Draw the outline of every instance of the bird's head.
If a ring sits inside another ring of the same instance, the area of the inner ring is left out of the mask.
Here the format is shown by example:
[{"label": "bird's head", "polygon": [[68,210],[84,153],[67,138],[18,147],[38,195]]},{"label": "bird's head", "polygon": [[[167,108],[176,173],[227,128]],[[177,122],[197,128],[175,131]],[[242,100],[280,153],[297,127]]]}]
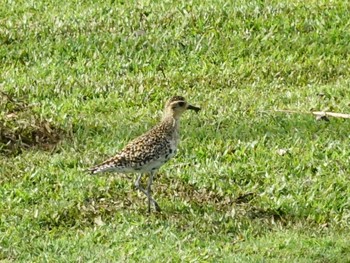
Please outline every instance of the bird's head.
[{"label": "bird's head", "polygon": [[187,110],[193,110],[197,112],[201,109],[200,108],[189,104],[185,99],[184,97],[180,96],[175,96],[168,100],[168,101],[165,106],[165,114],[168,115],[170,114],[171,115],[175,118],[179,118],[183,112],[184,112]]}]

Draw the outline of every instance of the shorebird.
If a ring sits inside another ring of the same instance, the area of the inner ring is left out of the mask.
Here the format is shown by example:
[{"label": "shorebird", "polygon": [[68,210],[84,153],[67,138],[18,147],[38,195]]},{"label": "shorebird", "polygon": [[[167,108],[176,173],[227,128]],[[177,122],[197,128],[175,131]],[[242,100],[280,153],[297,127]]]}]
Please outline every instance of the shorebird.
[{"label": "shorebird", "polygon": [[[150,213],[152,203],[158,212],[161,210],[157,202],[151,197],[151,188],[154,176],[160,167],[169,160],[176,154],[177,148],[180,138],[179,134],[180,124],[180,118],[183,112],[187,110],[193,110],[197,112],[201,109],[200,108],[189,104],[183,96],[175,96],[166,102],[162,120],[150,130],[144,134],[131,141],[120,151],[113,157],[105,161],[100,164],[89,169],[90,174],[95,174],[107,171],[121,173],[134,173],[138,174],[135,184],[136,189],[144,193],[148,199],[148,212]],[[141,186],[140,181],[143,174],[149,174],[147,188],[145,189]]]}]

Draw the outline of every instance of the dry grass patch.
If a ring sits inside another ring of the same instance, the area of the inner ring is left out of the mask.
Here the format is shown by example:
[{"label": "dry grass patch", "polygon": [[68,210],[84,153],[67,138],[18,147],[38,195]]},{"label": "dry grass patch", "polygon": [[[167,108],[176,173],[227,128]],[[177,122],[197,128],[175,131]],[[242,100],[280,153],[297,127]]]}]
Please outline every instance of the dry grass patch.
[{"label": "dry grass patch", "polygon": [[36,148],[42,150],[50,150],[59,142],[64,135],[63,130],[53,124],[50,120],[46,120],[42,118],[33,110],[33,107],[21,99],[16,98],[4,92],[0,92],[0,153],[7,155],[16,155],[21,154],[24,149]]}]

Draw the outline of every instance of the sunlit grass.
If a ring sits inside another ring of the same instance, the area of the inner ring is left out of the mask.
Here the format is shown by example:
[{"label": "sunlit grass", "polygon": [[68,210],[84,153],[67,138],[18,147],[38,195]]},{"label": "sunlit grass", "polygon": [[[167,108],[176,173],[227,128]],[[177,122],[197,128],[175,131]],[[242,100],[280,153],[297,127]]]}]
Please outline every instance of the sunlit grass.
[{"label": "sunlit grass", "polygon": [[[5,128],[19,141],[13,149],[1,137],[0,180],[0,261],[77,261],[88,262],[129,261],[288,262],[346,262],[350,260],[348,230],[350,221],[349,156],[349,123],[345,120],[316,121],[309,111],[320,110],[350,113],[349,50],[349,6],[343,1],[313,1],[306,3],[299,1],[245,1],[232,2],[213,0],[172,2],[72,1],[61,2],[7,1],[0,8],[1,107],[2,136]],[[133,188],[133,175],[88,176],[84,170],[116,152],[131,139],[147,130],[159,120],[166,99],[174,95],[183,95],[192,103],[203,108],[199,114],[186,113],[182,121],[181,132],[182,142],[177,156],[160,170],[153,187],[154,195],[164,212],[146,215],[146,199]],[[45,148],[35,137],[46,122],[50,123],[52,132],[60,131],[60,141],[45,141]],[[302,114],[277,113],[275,109],[297,110]],[[20,144],[24,136],[32,139],[30,145]],[[21,101],[24,108],[15,108]]]}]

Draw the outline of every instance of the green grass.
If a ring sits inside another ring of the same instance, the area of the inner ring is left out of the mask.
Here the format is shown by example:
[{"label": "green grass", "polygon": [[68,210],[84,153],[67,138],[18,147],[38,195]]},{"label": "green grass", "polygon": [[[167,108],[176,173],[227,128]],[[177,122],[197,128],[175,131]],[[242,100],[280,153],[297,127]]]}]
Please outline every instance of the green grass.
[{"label": "green grass", "polygon": [[[350,113],[350,29],[349,24],[350,8],[346,1],[254,1],[241,0],[230,3],[221,0],[197,1],[80,1],[4,1],[0,8],[0,86],[1,92],[0,115],[0,262],[113,262],[118,261],[183,262],[350,262],[349,236],[350,216],[349,159],[350,123],[346,120],[316,121],[312,114],[295,114],[277,113],[273,109],[288,109],[303,112],[318,110]],[[185,96],[190,102],[203,108],[199,114],[186,113],[182,121],[182,142],[177,156],[160,170],[153,187],[155,197],[164,212],[147,215],[145,197],[133,189],[134,175],[87,176],[84,170],[112,155],[128,141],[154,125],[159,117],[166,99],[177,94]],[[5,145],[8,138],[13,138],[14,146]],[[279,149],[288,149],[287,155],[278,154]]]}]

